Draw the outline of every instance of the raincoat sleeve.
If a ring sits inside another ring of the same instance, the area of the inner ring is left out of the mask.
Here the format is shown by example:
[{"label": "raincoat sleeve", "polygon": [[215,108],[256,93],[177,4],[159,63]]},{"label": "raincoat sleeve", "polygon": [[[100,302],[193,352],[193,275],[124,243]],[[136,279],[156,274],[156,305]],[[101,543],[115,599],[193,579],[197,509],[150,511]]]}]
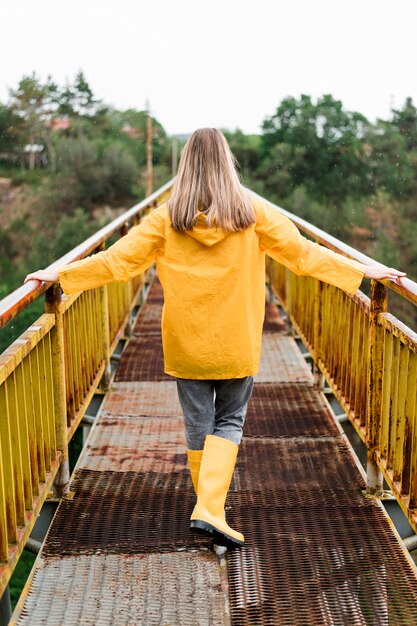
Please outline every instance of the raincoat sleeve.
[{"label": "raincoat sleeve", "polygon": [[304,237],[292,221],[275,209],[263,203],[257,212],[258,217],[256,229],[258,233],[261,248],[271,257],[298,275],[308,275],[338,287],[350,294],[354,294],[360,285],[365,274],[367,265],[348,258]]},{"label": "raincoat sleeve", "polygon": [[120,281],[125,282],[149,268],[155,260],[159,250],[164,247],[164,219],[160,211],[156,209],[145,217],[141,223],[131,228],[129,232],[107,249],[80,260],[78,260],[58,268],[58,279],[65,294],[70,294],[101,286],[114,281]]}]

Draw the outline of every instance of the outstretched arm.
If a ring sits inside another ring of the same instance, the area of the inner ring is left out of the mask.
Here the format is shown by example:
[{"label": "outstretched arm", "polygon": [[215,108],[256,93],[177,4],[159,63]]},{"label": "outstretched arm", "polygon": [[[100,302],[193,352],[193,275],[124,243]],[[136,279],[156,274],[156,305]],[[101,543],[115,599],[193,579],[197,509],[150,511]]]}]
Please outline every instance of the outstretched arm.
[{"label": "outstretched arm", "polygon": [[163,248],[164,242],[164,217],[161,211],[157,209],[146,216],[140,224],[131,228],[129,232],[107,249],[87,257],[60,267],[56,270],[39,270],[26,276],[24,282],[34,279],[55,282],[59,280],[65,294],[70,294],[101,286],[114,281],[121,281],[125,282],[150,267],[155,260],[159,250]]},{"label": "outstretched arm", "polygon": [[351,294],[355,293],[364,277],[380,279],[387,278],[399,280],[406,273],[390,268],[384,268],[379,265],[369,266],[348,258],[327,248],[309,240],[303,236],[291,220],[265,203],[257,203],[257,210],[258,218],[256,228],[259,237],[261,248],[270,256],[287,267],[298,275],[309,275],[336,286]]}]

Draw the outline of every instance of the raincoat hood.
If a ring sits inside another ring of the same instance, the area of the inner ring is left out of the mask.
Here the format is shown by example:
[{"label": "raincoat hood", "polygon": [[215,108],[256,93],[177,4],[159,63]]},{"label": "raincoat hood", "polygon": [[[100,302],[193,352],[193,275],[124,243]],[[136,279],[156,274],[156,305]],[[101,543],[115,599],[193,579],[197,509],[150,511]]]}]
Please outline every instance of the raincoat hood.
[{"label": "raincoat hood", "polygon": [[207,224],[207,218],[204,213],[198,212],[193,230],[185,231],[187,235],[207,246],[211,247],[224,239],[231,233],[220,228],[210,228]]}]

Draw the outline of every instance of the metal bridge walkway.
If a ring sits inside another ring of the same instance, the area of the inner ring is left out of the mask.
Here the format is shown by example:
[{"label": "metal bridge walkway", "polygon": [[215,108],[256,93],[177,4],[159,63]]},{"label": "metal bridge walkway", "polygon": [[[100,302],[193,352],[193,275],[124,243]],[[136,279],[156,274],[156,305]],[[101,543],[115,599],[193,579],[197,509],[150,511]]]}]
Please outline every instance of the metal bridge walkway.
[{"label": "metal bridge walkway", "polygon": [[187,467],[182,419],[174,381],[163,373],[160,334],[162,292],[157,280],[151,287],[131,337],[123,353],[113,381],[71,480],[72,499],[60,504],[11,623],[62,626],[82,625],[115,626],[123,625],[208,626],[225,625],[354,625],[417,624],[417,583],[413,567],[379,501],[365,497],[365,478],[323,395],[314,388],[311,373],[275,305],[267,304],[261,365],[247,415],[245,431],[228,500],[228,520],[245,534],[246,546],[218,559],[207,540],[188,532],[188,521],[194,498]]}]

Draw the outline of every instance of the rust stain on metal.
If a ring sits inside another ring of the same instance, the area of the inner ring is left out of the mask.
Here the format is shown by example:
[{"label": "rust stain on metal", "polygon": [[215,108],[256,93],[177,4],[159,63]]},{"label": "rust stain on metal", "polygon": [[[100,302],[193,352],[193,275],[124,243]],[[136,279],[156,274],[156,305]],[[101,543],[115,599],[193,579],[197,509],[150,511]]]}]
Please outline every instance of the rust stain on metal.
[{"label": "rust stain on metal", "polygon": [[210,539],[189,532],[189,518],[195,503],[195,496],[189,474],[178,474],[99,471],[78,469],[71,483],[71,488],[75,493],[74,500],[61,502],[42,553],[46,556],[91,553],[95,552],[125,554],[155,552],[169,552],[188,549],[209,549]]},{"label": "rust stain on metal", "polygon": [[273,501],[277,503],[286,490],[309,492],[313,490],[317,498],[326,498],[325,494],[333,490],[340,492],[341,498],[345,492],[350,498],[352,493],[358,493],[365,488],[365,483],[357,467],[347,444],[339,438],[329,439],[317,438],[269,439],[244,437],[241,443],[231,490],[260,492],[264,490],[275,490]]},{"label": "rust stain on metal", "polygon": [[268,624],[303,626],[307,624],[384,624],[407,625],[417,623],[417,582],[411,568],[378,505],[365,499],[362,505],[336,502],[332,505],[302,507],[297,505],[278,507],[271,500],[269,505],[248,503],[245,494],[241,494],[241,502],[229,512],[230,523],[244,532],[247,544],[245,548],[228,553],[228,568],[232,623],[239,626],[254,626]]},{"label": "rust stain on metal", "polygon": [[151,284],[146,300],[147,303],[152,304],[162,304],[164,300],[163,288],[158,278],[155,278]]},{"label": "rust stain on metal", "polygon": [[119,472],[134,471],[139,472],[176,473],[180,472],[188,473],[183,419],[179,417],[166,418],[156,417],[130,417],[126,418],[118,417],[100,417],[88,441],[86,452],[79,462],[79,468],[94,470],[109,470]]},{"label": "rust stain on metal", "polygon": [[279,332],[283,333],[288,332],[287,326],[276,305],[271,302],[265,302],[265,317],[263,327],[263,332]]},{"label": "rust stain on metal", "polygon": [[265,333],[262,338],[262,350],[259,370],[254,379],[255,383],[283,383],[302,384],[313,385],[313,377],[293,338],[282,334],[274,333]]},{"label": "rust stain on metal", "polygon": [[172,380],[174,378],[164,373],[164,363],[161,337],[157,335],[142,335],[140,336],[132,336],[123,352],[114,377],[115,382],[122,381],[147,381]]},{"label": "rust stain on metal", "polygon": [[31,626],[35,624],[58,624],[92,626],[128,626],[144,624],[151,625],[162,624],[188,626],[225,626],[227,616],[223,593],[221,589],[217,560],[213,553],[200,553],[185,552],[122,555],[118,554],[101,554],[45,558],[39,563],[23,610],[17,622],[18,626]]},{"label": "rust stain on metal", "polygon": [[248,406],[244,429],[245,436],[256,437],[283,437],[306,436],[314,437],[327,436],[338,436],[339,431],[333,417],[321,399],[318,391],[308,386],[300,386],[282,383],[278,384],[258,384],[254,385],[253,393]]},{"label": "rust stain on metal", "polygon": [[138,381],[134,382],[116,382],[106,397],[102,412],[103,417],[109,415],[113,417],[117,415],[125,416],[146,416],[171,417],[182,416],[182,411],[179,402],[175,381],[149,381],[145,382]]},{"label": "rust stain on metal", "polygon": [[162,308],[161,304],[147,303],[142,307],[133,331],[133,335],[148,334],[161,334],[161,322]]}]

